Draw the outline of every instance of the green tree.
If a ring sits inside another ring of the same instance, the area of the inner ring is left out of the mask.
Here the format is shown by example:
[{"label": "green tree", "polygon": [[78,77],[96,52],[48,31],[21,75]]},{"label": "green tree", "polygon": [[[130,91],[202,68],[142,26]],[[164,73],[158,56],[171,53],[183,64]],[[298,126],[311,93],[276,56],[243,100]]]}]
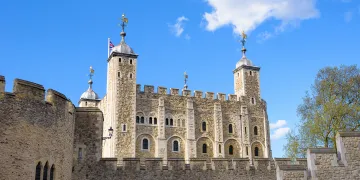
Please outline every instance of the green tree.
[{"label": "green tree", "polygon": [[354,66],[326,67],[320,70],[317,75],[314,83],[311,88],[311,93],[306,93],[302,103],[298,107],[297,113],[301,119],[297,131],[290,132],[287,136],[287,143],[284,147],[286,156],[291,157],[304,157],[307,148],[312,147],[335,147],[335,136],[338,131],[353,131],[360,130],[360,71],[355,64]]}]

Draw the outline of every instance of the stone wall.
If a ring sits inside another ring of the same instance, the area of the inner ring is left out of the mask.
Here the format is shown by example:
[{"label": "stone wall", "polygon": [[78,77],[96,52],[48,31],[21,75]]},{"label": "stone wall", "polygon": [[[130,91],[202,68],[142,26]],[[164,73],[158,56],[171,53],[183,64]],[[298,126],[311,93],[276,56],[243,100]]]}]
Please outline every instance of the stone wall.
[{"label": "stone wall", "polygon": [[143,159],[133,158],[131,159],[124,159],[122,166],[117,166],[117,162],[116,159],[103,159],[95,165],[91,167],[91,171],[88,171],[86,179],[100,179],[104,180],[111,179],[158,179],[177,179],[181,180],[190,179],[222,179],[226,180],[239,179],[250,179],[257,180],[261,179],[272,180],[276,179],[275,170],[276,172],[274,161],[267,159],[261,159],[254,161],[254,165],[250,165],[249,159],[197,159],[191,159],[189,164],[186,164],[184,159],[168,159],[165,164],[162,159]]},{"label": "stone wall", "polygon": [[[38,84],[18,79],[15,79],[12,93],[4,92],[0,90],[0,152],[1,156],[0,167],[0,179],[35,179],[35,172],[37,164],[40,163],[41,169],[41,180],[44,176],[44,167],[47,163],[48,170],[45,174],[49,176],[52,166],[55,172],[55,179],[71,179],[72,171],[72,162],[75,114],[73,104],[62,94],[50,88],[47,92],[45,101],[45,90],[43,86]],[[0,80],[0,83],[5,81]]]},{"label": "stone wall", "polygon": [[[165,87],[159,87],[156,93],[153,86],[145,85],[142,91],[141,85],[137,85],[136,112],[136,117],[133,121],[137,121],[136,128],[136,157],[183,158],[187,159],[192,158],[232,158],[251,157],[252,153],[245,153],[245,146],[248,146],[248,151],[255,151],[256,146],[259,150],[258,157],[268,157],[267,146],[269,146],[267,142],[269,138],[264,137],[269,134],[268,129],[268,124],[266,112],[266,103],[261,100],[253,105],[248,102],[249,98],[245,97],[238,99],[236,95],[228,95],[227,99],[224,93],[217,93],[216,99],[213,92],[206,92],[204,97],[203,92],[195,90],[193,96],[190,90],[184,90],[179,95],[179,89],[171,88],[169,93]],[[152,146],[156,146],[159,151],[154,150],[145,151],[141,149],[141,141],[147,135]],[[176,137],[181,143],[179,152],[173,152],[171,143]],[[203,153],[203,146],[205,143],[207,147],[207,153]],[[202,130],[202,123],[206,123],[206,131]],[[257,127],[257,135],[254,134],[254,127]],[[232,132],[228,129],[231,124]],[[189,133],[195,135],[189,137]],[[230,146],[233,150],[230,154]],[[247,128],[246,133],[243,127]],[[247,111],[243,111],[244,107]],[[247,98],[247,101],[242,100]],[[186,146],[188,148],[181,148]],[[193,150],[194,152],[188,152]]]}]

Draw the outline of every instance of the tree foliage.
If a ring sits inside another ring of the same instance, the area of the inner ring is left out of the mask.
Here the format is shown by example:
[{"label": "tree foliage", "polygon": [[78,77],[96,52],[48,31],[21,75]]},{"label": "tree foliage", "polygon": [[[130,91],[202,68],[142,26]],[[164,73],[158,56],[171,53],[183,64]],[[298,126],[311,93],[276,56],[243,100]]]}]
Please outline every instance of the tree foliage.
[{"label": "tree foliage", "polygon": [[312,147],[335,147],[335,136],[338,131],[353,131],[360,130],[360,70],[354,65],[352,66],[327,67],[320,70],[317,75],[314,83],[311,88],[311,93],[307,92],[303,100],[302,104],[299,105],[297,110],[298,114],[301,119],[297,131],[293,131],[287,135],[287,143],[284,147],[287,157],[304,157],[307,148]]}]

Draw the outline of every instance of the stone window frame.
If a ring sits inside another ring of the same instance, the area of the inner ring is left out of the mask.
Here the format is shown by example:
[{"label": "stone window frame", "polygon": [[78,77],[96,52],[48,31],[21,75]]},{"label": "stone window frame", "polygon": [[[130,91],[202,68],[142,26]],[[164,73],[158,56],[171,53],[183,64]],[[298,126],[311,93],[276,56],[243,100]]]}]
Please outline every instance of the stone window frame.
[{"label": "stone window frame", "polygon": [[260,132],[259,134],[259,130],[258,126],[254,126],[253,131],[253,135],[255,136],[259,136]]},{"label": "stone window frame", "polygon": [[35,168],[35,180],[41,180],[41,176],[43,169],[42,168],[42,164],[40,160],[36,165]]},{"label": "stone window frame", "polygon": [[[201,150],[202,154],[208,154],[208,147],[209,145],[205,142],[203,143],[202,144],[202,152]],[[206,145],[205,148],[206,153],[205,151],[204,153],[204,145]]]},{"label": "stone window frame", "polygon": [[[208,124],[206,120],[203,120],[201,123],[200,127],[200,131],[203,132],[207,132],[208,130]],[[203,123],[205,123],[205,130],[203,130],[203,126],[204,128]]]},{"label": "stone window frame", "polygon": [[230,155],[234,155],[234,147],[231,143],[228,148],[228,154]]},{"label": "stone window frame", "polygon": [[[127,132],[128,131],[127,124],[123,123],[121,125],[121,132]],[[124,129],[125,126],[125,131]]]},{"label": "stone window frame", "polygon": [[[180,140],[176,138],[176,140],[175,138],[172,142],[172,152],[175,153],[180,153],[181,145],[180,144]],[[176,152],[174,149],[174,142],[177,141],[178,145],[178,149]]]},{"label": "stone window frame", "polygon": [[[151,143],[149,139],[150,138],[144,137],[141,139],[141,151],[150,151]],[[143,146],[144,144],[143,143],[145,139],[148,141],[148,148],[146,149],[145,150]]]},{"label": "stone window frame", "polygon": [[[229,123],[228,128],[228,132],[229,134],[233,134],[234,132],[234,127],[232,123]],[[231,130],[231,131],[230,132],[230,130]]]},{"label": "stone window frame", "polygon": [[255,157],[259,157],[259,147],[255,146],[254,149],[254,155]]},{"label": "stone window frame", "polygon": [[256,105],[256,98],[255,97],[251,97],[250,100],[250,104],[252,105]]}]

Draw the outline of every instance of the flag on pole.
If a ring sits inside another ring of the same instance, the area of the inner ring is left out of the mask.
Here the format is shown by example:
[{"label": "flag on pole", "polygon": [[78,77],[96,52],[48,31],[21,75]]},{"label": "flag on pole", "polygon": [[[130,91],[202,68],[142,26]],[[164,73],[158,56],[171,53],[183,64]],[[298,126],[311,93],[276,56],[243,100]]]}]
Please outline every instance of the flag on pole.
[{"label": "flag on pole", "polygon": [[114,46],[112,42],[110,40],[109,42],[109,47],[111,50]]}]

